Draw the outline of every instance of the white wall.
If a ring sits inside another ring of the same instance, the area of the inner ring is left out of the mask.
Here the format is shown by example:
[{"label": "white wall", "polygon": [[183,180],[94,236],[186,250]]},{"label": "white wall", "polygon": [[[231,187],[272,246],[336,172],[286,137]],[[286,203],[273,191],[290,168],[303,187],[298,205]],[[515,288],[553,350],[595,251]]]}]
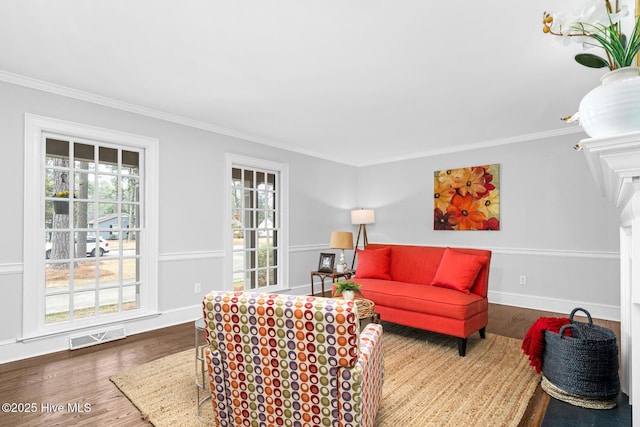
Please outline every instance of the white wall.
[{"label": "white wall", "polygon": [[[290,262],[289,285],[294,293],[309,293],[309,271],[317,266],[319,252],[327,251],[331,230],[351,228],[347,212],[355,206],[356,168],[157,119],[7,83],[0,83],[0,145],[4,160],[0,173],[3,234],[0,249],[0,362],[68,348],[68,337],[64,335],[27,343],[15,342],[22,336],[22,303],[24,164],[24,114],[29,113],[137,134],[160,138],[159,289],[159,317],[127,324],[127,330],[132,333],[187,321],[200,317],[202,296],[211,289],[223,289],[223,200],[230,192],[224,188],[224,154],[230,152],[289,164],[290,214]],[[202,283],[202,293],[194,294],[195,282]]]},{"label": "white wall", "polygon": [[[584,306],[596,317],[619,320],[620,293],[619,288],[619,252],[617,214],[595,187],[583,154],[571,148],[584,136],[577,134],[559,137],[359,168],[358,204],[376,209],[376,224],[367,227],[369,242],[407,243],[431,245],[487,248],[494,250],[490,274],[489,299],[493,302],[568,313],[573,307]],[[433,231],[433,172],[438,170],[495,163],[500,163],[501,231]],[[519,275],[527,276],[527,285],[519,285]]]}]

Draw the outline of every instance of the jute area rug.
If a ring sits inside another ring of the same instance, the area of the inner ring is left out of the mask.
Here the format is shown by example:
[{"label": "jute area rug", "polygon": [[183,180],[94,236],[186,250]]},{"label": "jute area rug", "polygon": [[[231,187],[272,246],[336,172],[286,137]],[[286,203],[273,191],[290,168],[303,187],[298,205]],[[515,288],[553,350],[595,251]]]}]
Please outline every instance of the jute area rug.
[{"label": "jute area rug", "polygon": [[[540,380],[528,364],[528,359],[520,349],[521,340],[490,334],[483,340],[476,336],[469,338],[466,357],[459,357],[455,338],[391,324],[384,323],[383,343],[385,379],[381,404],[375,423],[377,427],[422,426],[517,426]],[[194,350],[189,350],[165,357],[115,375],[110,378],[141,412],[143,417],[157,427],[172,426],[205,426],[195,416],[196,403]],[[211,414],[210,404],[205,404],[203,415]]]}]

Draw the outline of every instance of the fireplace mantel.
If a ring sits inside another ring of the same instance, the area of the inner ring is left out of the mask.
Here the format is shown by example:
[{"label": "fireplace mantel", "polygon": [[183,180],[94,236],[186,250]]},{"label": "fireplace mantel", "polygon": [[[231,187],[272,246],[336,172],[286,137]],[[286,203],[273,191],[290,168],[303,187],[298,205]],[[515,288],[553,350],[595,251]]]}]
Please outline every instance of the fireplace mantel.
[{"label": "fireplace mantel", "polygon": [[[621,330],[620,345],[622,390],[629,395],[629,401],[638,410],[633,410],[633,424],[640,425],[640,131],[607,138],[584,139],[578,146],[583,150],[591,172],[601,193],[618,208],[620,216],[620,258]],[[633,348],[634,342],[636,347],[635,352]]]},{"label": "fireplace mantel", "polygon": [[640,179],[640,131],[608,138],[588,139],[581,141],[580,146],[584,151],[591,171],[602,194],[619,208],[624,208],[631,199],[633,192],[633,181]]}]

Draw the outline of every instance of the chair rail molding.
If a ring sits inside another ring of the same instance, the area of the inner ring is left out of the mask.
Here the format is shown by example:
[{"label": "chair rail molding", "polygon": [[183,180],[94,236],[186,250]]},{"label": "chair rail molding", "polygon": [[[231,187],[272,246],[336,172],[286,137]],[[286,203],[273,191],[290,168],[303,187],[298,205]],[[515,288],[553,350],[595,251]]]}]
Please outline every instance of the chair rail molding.
[{"label": "chair rail molding", "polygon": [[[620,307],[621,325],[620,351],[621,361],[621,376],[622,390],[628,394],[633,411],[632,417],[634,424],[640,425],[640,131],[606,138],[595,138],[582,140],[579,145],[584,152],[589,167],[598,187],[604,196],[619,209],[620,219],[620,285],[621,303]],[[637,348],[633,349],[634,342]]]}]

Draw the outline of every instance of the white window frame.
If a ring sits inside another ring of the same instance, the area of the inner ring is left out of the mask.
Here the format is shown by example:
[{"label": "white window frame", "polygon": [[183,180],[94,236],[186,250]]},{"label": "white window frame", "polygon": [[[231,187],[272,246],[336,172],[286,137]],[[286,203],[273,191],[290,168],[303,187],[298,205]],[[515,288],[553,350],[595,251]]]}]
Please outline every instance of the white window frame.
[{"label": "white window frame", "polygon": [[224,290],[233,290],[233,242],[231,190],[232,186],[232,168],[237,167],[252,169],[252,168],[277,172],[279,176],[279,188],[276,200],[276,213],[280,219],[280,228],[278,236],[278,285],[251,290],[244,289],[249,292],[272,292],[289,289],[289,231],[288,213],[289,209],[288,197],[289,191],[289,164],[277,162],[230,153],[225,153],[224,182],[225,186],[224,191],[223,235],[225,252],[224,273]]},{"label": "white window frame", "polygon": [[[23,311],[23,340],[42,336],[109,324],[146,316],[156,314],[158,310],[158,192],[159,139],[143,136],[25,113],[24,240]],[[141,287],[140,309],[82,319],[56,324],[45,324],[45,265],[42,244],[42,237],[44,233],[44,149],[43,138],[49,133],[104,142],[120,146],[144,150],[144,163],[140,165],[145,198],[140,220],[141,232],[140,240],[141,266],[140,277]]]}]

